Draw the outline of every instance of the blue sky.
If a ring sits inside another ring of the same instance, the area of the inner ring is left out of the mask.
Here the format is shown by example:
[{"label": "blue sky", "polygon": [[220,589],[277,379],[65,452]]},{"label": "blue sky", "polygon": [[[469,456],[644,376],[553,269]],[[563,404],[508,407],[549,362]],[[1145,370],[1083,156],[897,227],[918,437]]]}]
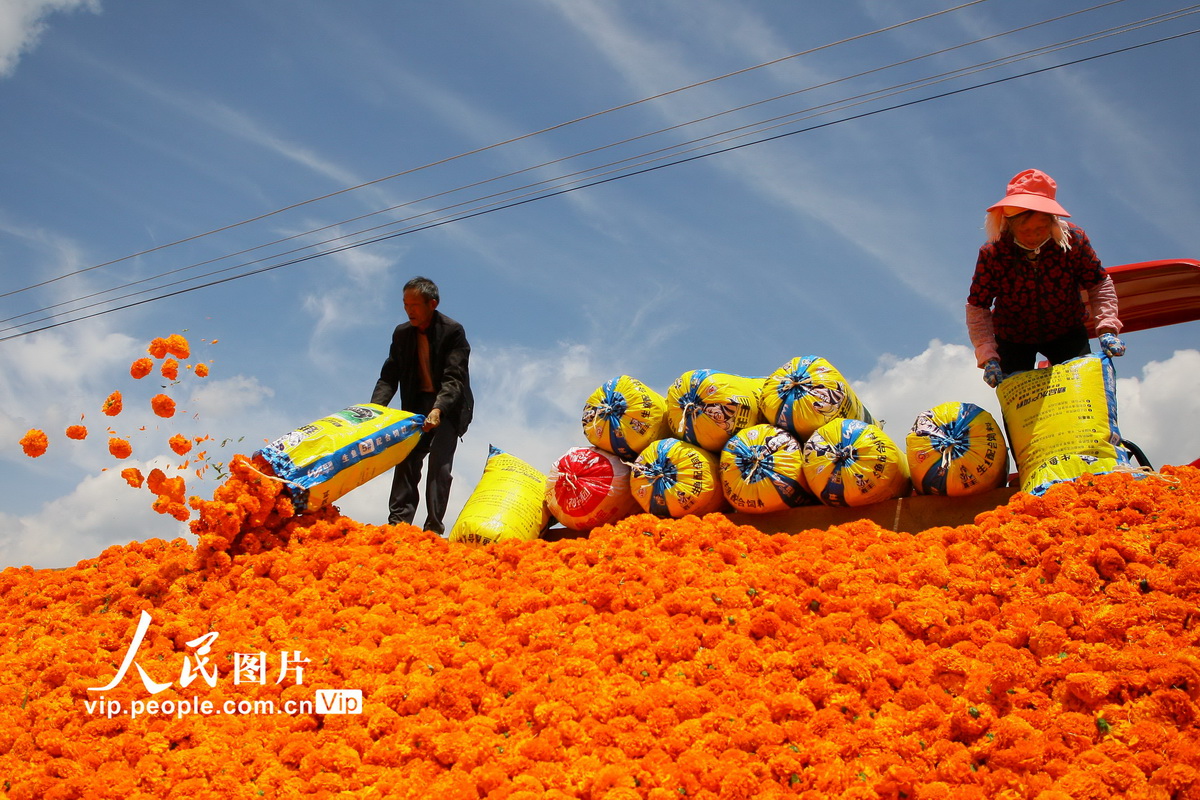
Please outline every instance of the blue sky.
[{"label": "blue sky", "polygon": [[[608,378],[628,373],[662,392],[684,371],[701,368],[764,376],[796,355],[821,354],[842,371],[888,434],[901,441],[918,412],[953,399],[1000,412],[969,351],[962,311],[987,208],[1017,171],[1037,166],[1058,180],[1061,199],[1108,265],[1200,256],[1200,159],[1196,158],[1200,35],[1100,55],[1200,29],[1200,13],[1154,20],[1180,9],[1174,2],[889,1],[810,3],[604,0],[406,3],[269,0],[232,4],[32,0],[0,3],[0,318],[0,514],[0,565],[66,566],[132,539],[186,535],[185,527],[150,510],[148,495],[125,486],[118,467],[176,464],[167,436],[212,434],[220,461],[371,395],[408,278],[424,273],[442,286],[442,310],[467,326],[478,412],[456,458],[452,519],[479,478],[490,443],[545,469],[569,447],[585,444],[579,417],[586,397]],[[1121,430],[1158,465],[1200,458],[1200,322],[1127,335],[1128,354],[1117,362]],[[99,405],[114,388],[136,393],[127,370],[152,337],[184,332],[213,373],[172,388],[183,412],[166,424],[137,404],[117,419],[125,432],[147,425],[127,463],[108,456]],[[347,494],[341,510],[366,524],[386,521],[386,479]],[[15,444],[30,426],[50,433],[51,451],[33,461]],[[83,413],[93,433],[84,443],[61,436]],[[216,481],[189,479],[189,493],[210,497]],[[184,290],[272,266],[256,275]]]}]

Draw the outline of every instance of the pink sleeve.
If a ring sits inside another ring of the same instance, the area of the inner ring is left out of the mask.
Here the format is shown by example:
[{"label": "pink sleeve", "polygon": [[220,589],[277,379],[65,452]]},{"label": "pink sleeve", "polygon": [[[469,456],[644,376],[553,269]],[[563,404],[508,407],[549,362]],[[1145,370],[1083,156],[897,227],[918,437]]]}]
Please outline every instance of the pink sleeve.
[{"label": "pink sleeve", "polygon": [[1089,302],[1097,335],[1107,332],[1119,334],[1123,326],[1118,317],[1118,300],[1114,284],[1111,277],[1107,276],[1102,281],[1088,290]]},{"label": "pink sleeve", "polygon": [[966,307],[966,321],[969,336],[974,349],[978,367],[982,368],[990,359],[997,359],[998,355],[992,321],[992,314],[990,310],[968,303]]}]

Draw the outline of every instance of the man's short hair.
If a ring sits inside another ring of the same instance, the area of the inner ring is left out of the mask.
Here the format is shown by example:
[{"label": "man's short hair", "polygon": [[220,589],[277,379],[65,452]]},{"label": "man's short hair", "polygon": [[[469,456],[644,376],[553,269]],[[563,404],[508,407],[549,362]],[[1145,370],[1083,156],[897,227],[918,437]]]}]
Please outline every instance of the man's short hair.
[{"label": "man's short hair", "polygon": [[415,290],[429,301],[440,302],[439,291],[437,285],[431,280],[422,276],[418,276],[409,280],[403,287],[404,291]]}]

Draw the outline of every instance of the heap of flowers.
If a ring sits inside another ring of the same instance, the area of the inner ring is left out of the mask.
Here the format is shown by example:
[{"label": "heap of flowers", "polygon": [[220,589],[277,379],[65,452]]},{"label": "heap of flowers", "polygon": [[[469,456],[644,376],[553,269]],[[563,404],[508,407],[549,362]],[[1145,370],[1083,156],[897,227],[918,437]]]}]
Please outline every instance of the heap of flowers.
[{"label": "heap of flowers", "polygon": [[[6,798],[294,797],[507,798],[1031,798],[1200,798],[1200,469],[1164,468],[1160,476],[1090,475],[980,515],[973,524],[909,534],[886,531],[869,521],[770,536],[716,514],[672,520],[639,514],[581,537],[466,547],[409,526],[363,526],[329,508],[298,517],[262,466],[240,458],[212,501],[192,500],[197,548],[181,540],[132,542],[60,571],[6,568],[0,578],[0,790]],[[322,690],[361,690],[359,713],[319,713],[311,701]],[[267,657],[256,678],[235,668],[254,655]],[[179,707],[204,701],[219,710],[181,714]]]}]

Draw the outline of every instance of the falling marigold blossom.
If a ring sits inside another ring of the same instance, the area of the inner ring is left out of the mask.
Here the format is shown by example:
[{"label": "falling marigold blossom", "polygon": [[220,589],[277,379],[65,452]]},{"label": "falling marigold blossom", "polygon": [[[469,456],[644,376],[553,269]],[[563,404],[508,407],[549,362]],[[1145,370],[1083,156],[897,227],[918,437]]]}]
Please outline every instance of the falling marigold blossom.
[{"label": "falling marigold blossom", "polygon": [[177,358],[186,359],[190,357],[190,346],[186,338],[179,334],[171,334],[166,341],[166,348],[169,353]]},{"label": "falling marigold blossom", "polygon": [[161,364],[161,374],[169,380],[177,380],[178,376],[179,362],[173,358],[168,358]]},{"label": "falling marigold blossom", "polygon": [[37,429],[30,429],[26,433],[20,440],[20,444],[25,454],[32,458],[39,457],[45,453],[48,447],[48,438],[44,431]]},{"label": "falling marigold blossom", "polygon": [[141,379],[148,375],[153,370],[153,362],[150,358],[142,357],[132,362],[130,369],[131,376],[135,379]]},{"label": "falling marigold blossom", "polygon": [[115,416],[121,413],[123,407],[121,391],[117,390],[112,392],[106,399],[102,406],[102,410],[105,415],[111,416]]},{"label": "falling marigold blossom", "polygon": [[122,469],[121,476],[134,488],[141,488],[144,480],[143,476],[139,469],[132,467]]},{"label": "falling marigold blossom", "polygon": [[168,343],[166,339],[159,337],[155,337],[148,346],[147,350],[154,359],[163,359],[168,353]]},{"label": "falling marigold blossom", "polygon": [[111,437],[108,443],[108,449],[111,455],[119,459],[124,459],[129,457],[132,453],[132,447],[128,440],[118,437]]},{"label": "falling marigold blossom", "polygon": [[64,434],[69,438],[75,440],[85,440],[88,434],[88,429],[83,425],[76,424],[67,427]]},{"label": "falling marigold blossom", "polygon": [[167,395],[161,394],[157,394],[151,400],[151,405],[154,413],[160,417],[169,418],[175,414],[176,406],[175,401]]},{"label": "falling marigold blossom", "polygon": [[203,363],[197,363],[194,368],[194,374],[198,377],[203,378],[209,376],[209,368],[208,364],[201,362]]},{"label": "falling marigold blossom", "polygon": [[169,440],[169,444],[172,450],[177,454],[182,456],[186,454],[192,449],[193,445],[190,439],[179,434],[175,434]]}]

